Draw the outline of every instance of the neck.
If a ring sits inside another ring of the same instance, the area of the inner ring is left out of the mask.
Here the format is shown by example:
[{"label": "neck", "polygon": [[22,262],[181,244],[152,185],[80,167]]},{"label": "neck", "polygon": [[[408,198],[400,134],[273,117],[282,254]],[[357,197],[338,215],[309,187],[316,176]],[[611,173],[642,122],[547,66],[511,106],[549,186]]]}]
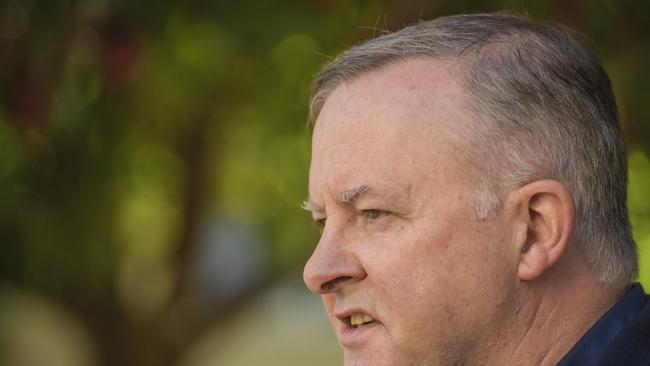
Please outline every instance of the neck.
[{"label": "neck", "polygon": [[511,313],[510,321],[504,321],[490,350],[486,352],[487,357],[479,364],[490,365],[530,365],[551,366],[557,364],[561,359],[606,311],[612,307],[624,294],[628,285],[607,285],[598,281],[593,274],[582,271],[555,268],[535,281],[519,283],[516,291],[517,305]]}]

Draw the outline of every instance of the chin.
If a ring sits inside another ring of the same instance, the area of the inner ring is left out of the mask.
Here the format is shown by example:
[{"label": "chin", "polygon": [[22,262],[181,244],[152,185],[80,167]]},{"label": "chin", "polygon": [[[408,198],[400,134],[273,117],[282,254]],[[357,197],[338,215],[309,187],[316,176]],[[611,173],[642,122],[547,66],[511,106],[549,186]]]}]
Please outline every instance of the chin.
[{"label": "chin", "polygon": [[402,348],[394,345],[395,344],[379,344],[367,345],[366,347],[352,348],[343,347],[343,366],[424,366],[443,364],[442,360],[437,353],[432,353],[431,349]]},{"label": "chin", "polygon": [[343,364],[345,366],[379,366],[390,365],[391,363],[384,360],[376,355],[369,354],[365,354],[361,352],[355,351],[344,351]]},{"label": "chin", "polygon": [[364,350],[356,349],[352,350],[344,349],[343,351],[344,355],[343,360],[344,358],[343,366],[403,366],[412,365],[412,363],[406,361],[389,352],[383,351],[378,352],[370,349],[362,349]]}]

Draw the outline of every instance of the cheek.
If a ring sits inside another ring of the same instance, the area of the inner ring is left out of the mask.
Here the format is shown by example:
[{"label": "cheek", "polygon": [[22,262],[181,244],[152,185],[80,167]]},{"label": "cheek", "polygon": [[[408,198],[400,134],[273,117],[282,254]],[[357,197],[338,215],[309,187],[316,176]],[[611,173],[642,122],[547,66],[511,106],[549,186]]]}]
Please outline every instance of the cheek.
[{"label": "cheek", "polygon": [[[400,293],[409,293],[410,297],[427,295],[433,290],[441,288],[448,278],[452,278],[456,275],[459,256],[456,249],[458,240],[453,231],[442,227],[432,229],[433,225],[422,224],[421,227],[407,227],[401,230],[398,235],[385,238],[381,243],[381,248],[368,257],[374,262],[368,265],[369,272],[371,268],[374,273],[368,273],[373,277],[382,279],[378,286],[389,291]],[[408,303],[409,298],[401,299]]]},{"label": "cheek", "polygon": [[468,294],[477,293],[472,278],[479,277],[480,263],[471,263],[472,254],[467,252],[472,246],[479,245],[472,236],[470,228],[446,225],[435,230],[412,230],[390,243],[386,243],[384,248],[370,256],[373,262],[366,265],[369,276],[373,281],[373,287],[377,293],[378,303],[388,314],[399,337],[413,338],[416,342],[425,333],[438,333],[438,328],[453,321],[457,314],[462,314],[467,306]]},{"label": "cheek", "polygon": [[432,316],[432,312],[436,307],[435,303],[445,299],[442,295],[449,294],[448,281],[450,267],[444,254],[436,248],[436,243],[405,233],[400,237],[395,237],[391,240],[380,243],[381,247],[365,256],[366,262],[364,266],[368,275],[367,280],[371,281],[371,285],[377,305],[394,327],[411,326],[421,318]]}]

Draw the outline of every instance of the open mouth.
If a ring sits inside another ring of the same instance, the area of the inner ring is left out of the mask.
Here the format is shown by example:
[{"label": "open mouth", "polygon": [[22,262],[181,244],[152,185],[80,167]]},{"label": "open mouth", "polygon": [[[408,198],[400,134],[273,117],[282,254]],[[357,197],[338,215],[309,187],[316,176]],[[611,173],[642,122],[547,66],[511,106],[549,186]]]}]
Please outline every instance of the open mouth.
[{"label": "open mouth", "polygon": [[381,323],[372,316],[363,312],[354,312],[347,316],[337,316],[343,325],[337,331],[337,336],[340,342],[343,347],[357,347],[362,345],[370,339],[376,331],[376,330]]},{"label": "open mouth", "polygon": [[370,316],[370,315],[363,313],[355,313],[348,317],[346,317],[347,323],[351,326],[355,328],[357,328],[361,327],[365,325],[369,325],[375,323],[375,319]]}]

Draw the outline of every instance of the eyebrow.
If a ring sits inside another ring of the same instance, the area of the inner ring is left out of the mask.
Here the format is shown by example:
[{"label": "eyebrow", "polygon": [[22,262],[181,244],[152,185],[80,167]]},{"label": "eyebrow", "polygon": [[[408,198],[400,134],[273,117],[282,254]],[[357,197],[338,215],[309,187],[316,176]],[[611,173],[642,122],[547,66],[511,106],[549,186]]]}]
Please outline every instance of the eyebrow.
[{"label": "eyebrow", "polygon": [[372,190],[370,188],[368,185],[362,185],[357,187],[345,190],[339,193],[337,201],[342,204],[348,205],[352,204],[362,196]]},{"label": "eyebrow", "polygon": [[[371,192],[371,187],[367,185],[360,185],[360,186],[345,190],[340,192],[337,196],[337,202],[342,205],[350,205],[352,204],[365,194]],[[305,199],[300,206],[302,209],[313,212],[324,212],[325,210],[323,206],[316,203],[309,199]]]},{"label": "eyebrow", "polygon": [[311,200],[310,199],[306,199],[301,203],[300,208],[307,211],[314,212],[323,212],[325,211],[324,207],[315,203]]}]

